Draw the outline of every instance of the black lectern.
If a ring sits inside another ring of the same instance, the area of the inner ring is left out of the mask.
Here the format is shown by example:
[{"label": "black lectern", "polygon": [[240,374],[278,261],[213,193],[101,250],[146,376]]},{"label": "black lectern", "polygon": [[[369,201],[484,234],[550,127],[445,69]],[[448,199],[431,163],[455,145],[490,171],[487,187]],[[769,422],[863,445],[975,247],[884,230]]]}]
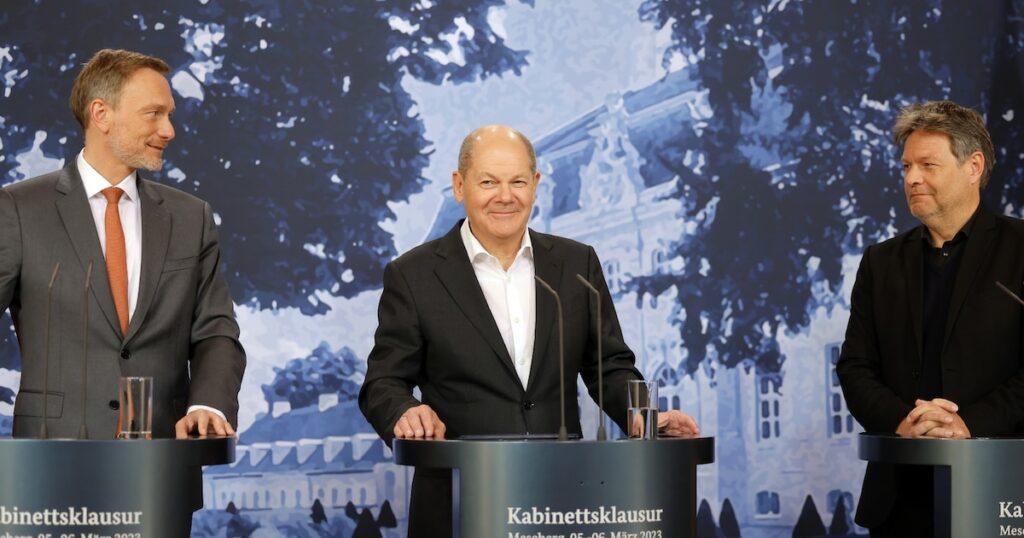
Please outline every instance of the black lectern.
[{"label": "black lectern", "polygon": [[453,530],[461,538],[560,535],[568,537],[612,536],[679,537],[694,536],[696,519],[696,465],[714,462],[714,438],[692,439],[629,440],[611,441],[468,441],[394,440],[395,463],[412,466],[454,469]]},{"label": "black lectern", "polygon": [[923,439],[907,439],[894,436],[880,436],[861,434],[859,441],[859,455],[861,459],[874,462],[935,466],[935,534],[941,537],[1024,536],[1024,459],[1024,439],[1007,439],[984,438],[961,440]]},{"label": "black lectern", "polygon": [[197,482],[201,466],[233,462],[236,439],[231,436],[180,440],[167,439],[145,440],[64,440],[0,439],[0,536],[86,537],[90,536],[161,537],[187,536],[187,532],[180,528],[192,511],[201,487]]}]

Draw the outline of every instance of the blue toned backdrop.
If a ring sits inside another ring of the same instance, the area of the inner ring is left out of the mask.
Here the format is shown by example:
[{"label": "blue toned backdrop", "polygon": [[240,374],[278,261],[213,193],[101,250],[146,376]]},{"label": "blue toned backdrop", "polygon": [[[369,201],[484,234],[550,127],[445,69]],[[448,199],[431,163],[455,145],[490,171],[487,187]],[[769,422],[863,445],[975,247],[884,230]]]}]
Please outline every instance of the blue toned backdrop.
[{"label": "blue toned backdrop", "polygon": [[[689,410],[718,442],[717,464],[699,469],[701,536],[841,536],[858,532],[851,519],[863,471],[853,444],[859,428],[847,412],[834,373],[855,267],[863,247],[913,224],[902,198],[897,151],[886,134],[899,107],[912,100],[950,98],[982,111],[998,146],[995,174],[984,198],[997,210],[1022,217],[1024,136],[1016,112],[1024,103],[1024,26],[1019,1],[729,0],[515,0],[306,2],[193,0],[164,7],[121,1],[37,2],[11,2],[0,11],[0,183],[14,182],[59,167],[81,148],[81,134],[64,102],[79,66],[99,47],[126,47],[162,56],[171,63],[178,133],[159,179],[207,199],[216,209],[227,271],[250,361],[243,386],[239,461],[205,473],[206,507],[195,519],[196,536],[404,536],[410,471],[396,465],[354,406],[372,340],[382,267],[396,255],[447,230],[462,213],[450,197],[449,179],[461,137],[478,124],[511,123],[535,139],[543,177],[532,227],[592,243],[601,257],[628,342],[637,353],[641,369],[662,382],[663,405]],[[0,326],[0,433],[7,434],[21,363],[7,316]],[[586,430],[592,433],[597,420],[589,401],[584,403]]]}]

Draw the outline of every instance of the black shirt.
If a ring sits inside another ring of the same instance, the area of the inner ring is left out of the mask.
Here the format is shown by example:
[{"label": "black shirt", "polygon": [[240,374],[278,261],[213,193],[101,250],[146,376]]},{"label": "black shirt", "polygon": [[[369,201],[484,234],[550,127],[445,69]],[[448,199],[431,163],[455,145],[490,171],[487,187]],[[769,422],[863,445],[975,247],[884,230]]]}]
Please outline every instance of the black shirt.
[{"label": "black shirt", "polygon": [[944,242],[941,247],[933,247],[930,234],[925,226],[920,227],[921,244],[924,251],[923,276],[923,327],[922,358],[919,397],[926,400],[942,397],[943,391],[941,356],[945,335],[950,303],[956,276],[962,259],[965,246],[978,213],[978,209],[952,240]]}]

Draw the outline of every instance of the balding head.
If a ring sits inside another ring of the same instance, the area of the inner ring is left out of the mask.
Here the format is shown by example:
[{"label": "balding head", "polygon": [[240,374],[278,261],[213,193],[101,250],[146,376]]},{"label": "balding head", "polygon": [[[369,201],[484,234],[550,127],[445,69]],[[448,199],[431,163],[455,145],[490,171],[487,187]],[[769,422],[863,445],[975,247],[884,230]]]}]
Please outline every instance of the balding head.
[{"label": "balding head", "polygon": [[458,160],[458,172],[465,177],[471,167],[474,151],[480,142],[505,139],[518,141],[524,146],[529,157],[530,169],[531,173],[536,173],[536,156],[534,148],[530,140],[519,131],[511,127],[498,124],[493,124],[477,128],[465,137],[461,145]]}]

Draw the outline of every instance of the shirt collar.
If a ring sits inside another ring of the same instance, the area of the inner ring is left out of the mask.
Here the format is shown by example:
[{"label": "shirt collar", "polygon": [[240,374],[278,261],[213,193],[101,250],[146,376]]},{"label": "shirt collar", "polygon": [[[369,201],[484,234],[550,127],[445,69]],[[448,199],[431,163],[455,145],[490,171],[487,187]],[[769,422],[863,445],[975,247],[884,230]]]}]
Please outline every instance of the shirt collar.
[{"label": "shirt collar", "polygon": [[[980,203],[970,218],[948,243],[950,245],[959,243],[968,239],[980,212],[982,211],[982,205]],[[918,240],[924,242],[926,247],[933,248],[940,248],[942,247],[934,247],[931,242],[931,236],[926,226],[922,224],[917,230]]]},{"label": "shirt collar", "polygon": [[[96,169],[85,160],[83,151],[77,156],[77,164],[79,173],[82,179],[87,199],[97,195],[103,190],[112,186],[109,181],[102,176]],[[131,201],[138,201],[138,189],[136,179],[137,172],[133,171],[114,186],[121,189],[124,193],[123,197],[127,197]]]},{"label": "shirt collar", "polygon": [[[471,262],[476,262],[481,259],[492,258],[496,259],[496,257],[489,253],[472,233],[470,229],[469,219],[465,218],[460,229],[460,234],[468,255]],[[532,244],[528,230],[524,234],[516,258],[524,255],[532,258]]]}]

